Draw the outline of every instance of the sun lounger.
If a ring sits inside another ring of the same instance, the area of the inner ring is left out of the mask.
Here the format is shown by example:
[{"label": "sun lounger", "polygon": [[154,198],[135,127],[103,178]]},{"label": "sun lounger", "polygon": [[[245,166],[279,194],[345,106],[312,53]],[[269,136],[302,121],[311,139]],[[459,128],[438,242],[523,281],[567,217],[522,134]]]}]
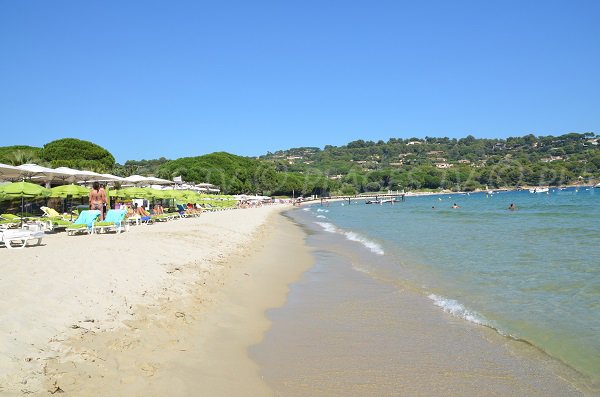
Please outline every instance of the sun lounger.
[{"label": "sun lounger", "polygon": [[[29,240],[37,240],[36,245],[40,245],[42,240],[44,236],[44,232],[38,231],[33,231],[18,229],[20,230],[0,230],[0,243],[2,243],[9,249],[20,248],[24,248]],[[15,245],[15,241],[19,245]]]},{"label": "sun lounger", "polygon": [[181,217],[189,217],[194,216],[189,212],[188,208],[180,204],[176,204],[177,210]]},{"label": "sun lounger", "polygon": [[60,219],[65,220],[69,220],[65,216],[59,213],[59,212],[52,208],[44,206],[43,206],[39,208],[43,211],[43,218]]},{"label": "sun lounger", "polygon": [[68,235],[73,235],[79,233],[86,233],[90,234],[93,233],[93,228],[94,224],[100,215],[100,210],[85,210],[80,213],[78,218],[73,224],[66,228]]},{"label": "sun lounger", "polygon": [[2,219],[1,221],[0,219],[0,229],[6,229],[15,228],[19,226],[19,222],[14,222],[16,221]]},{"label": "sun lounger", "polygon": [[94,233],[99,233],[103,232],[114,231],[118,234],[129,229],[129,224],[125,220],[126,210],[109,210],[106,215],[105,220],[100,222],[95,222],[93,226]]}]

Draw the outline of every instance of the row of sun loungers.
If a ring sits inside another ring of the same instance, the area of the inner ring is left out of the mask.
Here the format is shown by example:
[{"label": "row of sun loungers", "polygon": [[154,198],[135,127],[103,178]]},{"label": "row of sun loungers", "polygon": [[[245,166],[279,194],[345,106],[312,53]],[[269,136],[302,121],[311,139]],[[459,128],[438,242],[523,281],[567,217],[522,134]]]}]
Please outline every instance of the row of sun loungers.
[{"label": "row of sun loungers", "polygon": [[0,244],[4,244],[9,249],[25,247],[29,241],[36,241],[39,246],[45,234],[44,231],[59,231],[64,230],[68,235],[108,233],[113,232],[117,234],[128,231],[131,225],[150,224],[157,222],[165,222],[180,218],[199,216],[202,211],[188,209],[182,206],[177,212],[148,216],[140,216],[126,217],[127,209],[111,210],[107,211],[104,221],[99,221],[100,211],[96,210],[85,210],[80,213],[73,223],[65,217],[49,207],[42,207],[44,217],[26,218],[22,219],[16,215],[6,214],[0,214]]}]

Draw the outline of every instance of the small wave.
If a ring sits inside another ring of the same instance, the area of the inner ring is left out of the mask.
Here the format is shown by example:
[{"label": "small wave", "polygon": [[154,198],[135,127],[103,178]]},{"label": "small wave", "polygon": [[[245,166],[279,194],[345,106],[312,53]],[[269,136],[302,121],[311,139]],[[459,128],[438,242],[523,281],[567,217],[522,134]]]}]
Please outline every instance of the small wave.
[{"label": "small wave", "polygon": [[316,222],[316,224],[320,225],[326,232],[335,233],[336,231],[336,229],[334,225],[330,223],[322,222]]},{"label": "small wave", "polygon": [[316,215],[316,218],[326,218],[326,216],[322,215]]},{"label": "small wave", "polygon": [[324,212],[326,213],[330,211],[325,209],[320,209],[320,208],[315,211],[320,212]]},{"label": "small wave", "polygon": [[430,294],[428,297],[433,301],[435,305],[439,307],[445,312],[457,317],[462,318],[473,323],[486,326],[490,326],[486,320],[476,312],[471,311],[455,300],[438,296],[434,294]]},{"label": "small wave", "polygon": [[309,211],[312,209],[310,207],[306,207],[301,210],[305,211]]},{"label": "small wave", "polygon": [[344,234],[348,240],[358,242],[362,244],[372,252],[378,255],[384,255],[384,251],[380,245],[354,232],[345,232]]}]

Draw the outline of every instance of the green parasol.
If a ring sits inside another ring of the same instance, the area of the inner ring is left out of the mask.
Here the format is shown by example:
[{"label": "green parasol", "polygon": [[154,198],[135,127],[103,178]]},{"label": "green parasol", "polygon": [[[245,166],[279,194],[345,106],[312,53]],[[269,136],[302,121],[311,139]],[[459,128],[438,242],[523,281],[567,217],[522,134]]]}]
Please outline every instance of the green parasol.
[{"label": "green parasol", "polygon": [[89,194],[89,190],[85,187],[78,185],[72,184],[67,185],[63,185],[55,187],[50,189],[50,197],[71,198],[69,205],[71,216],[71,221],[73,217],[72,206],[72,198],[76,198],[87,197]]},{"label": "green parasol", "polygon": [[73,184],[63,185],[55,187],[50,189],[50,197],[56,197],[65,198],[69,196],[76,198],[85,197],[89,195],[89,189],[82,186]]},{"label": "green parasol", "polygon": [[112,196],[116,197],[133,199],[135,198],[148,199],[153,197],[152,192],[147,190],[147,189],[135,187],[126,188],[117,190],[113,190],[111,193]]},{"label": "green parasol", "polygon": [[183,192],[182,190],[178,197],[175,197],[179,200],[183,200],[187,203],[194,203],[198,202],[200,198],[198,194],[195,192],[188,190],[184,190]]},{"label": "green parasol", "polygon": [[21,181],[23,182],[15,182],[0,186],[0,196],[4,199],[10,199],[20,197],[21,199],[21,225],[23,224],[24,202],[25,197],[30,198],[41,197],[45,197],[49,195],[49,190],[39,185],[27,182]]}]

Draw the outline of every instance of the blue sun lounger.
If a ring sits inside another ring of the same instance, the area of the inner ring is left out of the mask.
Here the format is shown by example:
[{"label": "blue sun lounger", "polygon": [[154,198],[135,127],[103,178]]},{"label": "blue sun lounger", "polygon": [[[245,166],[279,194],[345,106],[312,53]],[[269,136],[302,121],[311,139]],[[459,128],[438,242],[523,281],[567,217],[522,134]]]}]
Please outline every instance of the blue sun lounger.
[{"label": "blue sun lounger", "polygon": [[128,230],[129,224],[125,220],[126,210],[109,210],[106,215],[104,221],[94,223],[93,227],[94,233],[106,232],[111,231],[115,231],[117,234]]},{"label": "blue sun lounger", "polygon": [[76,221],[70,226],[66,228],[67,234],[69,235],[73,235],[81,232],[90,234],[93,233],[93,226],[94,224],[101,214],[99,210],[83,210],[79,215]]}]

